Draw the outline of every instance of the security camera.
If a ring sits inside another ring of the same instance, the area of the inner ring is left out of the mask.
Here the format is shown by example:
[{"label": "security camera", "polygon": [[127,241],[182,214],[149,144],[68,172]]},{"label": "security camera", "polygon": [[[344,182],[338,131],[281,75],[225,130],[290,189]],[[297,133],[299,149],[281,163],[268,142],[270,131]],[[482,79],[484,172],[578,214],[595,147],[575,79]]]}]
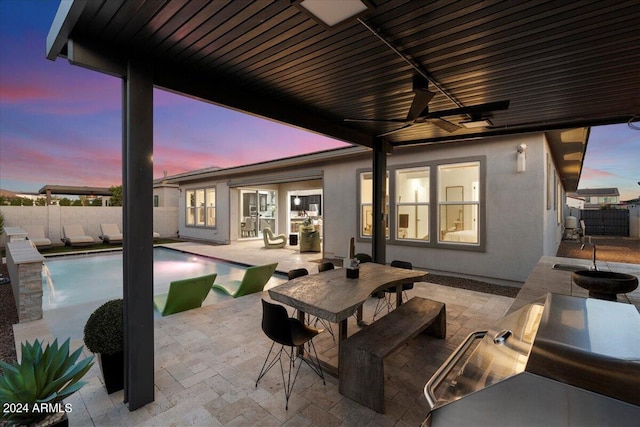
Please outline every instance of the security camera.
[{"label": "security camera", "polygon": [[517,147],[517,151],[518,153],[522,153],[525,152],[527,147],[526,144],[519,144]]}]

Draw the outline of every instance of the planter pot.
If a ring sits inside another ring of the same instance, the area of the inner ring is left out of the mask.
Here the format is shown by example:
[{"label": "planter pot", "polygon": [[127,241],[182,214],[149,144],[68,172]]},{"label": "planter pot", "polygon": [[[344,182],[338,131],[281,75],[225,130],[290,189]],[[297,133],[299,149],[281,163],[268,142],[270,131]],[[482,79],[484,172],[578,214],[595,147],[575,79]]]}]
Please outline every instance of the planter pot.
[{"label": "planter pot", "polygon": [[58,412],[50,415],[46,418],[38,423],[36,423],[34,427],[69,427],[69,419],[66,412]]},{"label": "planter pot", "polygon": [[359,278],[359,270],[358,268],[354,269],[346,268],[346,277],[352,279],[354,279]]},{"label": "planter pot", "polygon": [[124,356],[122,351],[117,353],[108,355],[104,354],[98,354],[98,359],[102,374],[103,374],[104,381],[108,394],[124,389]]},{"label": "planter pot", "polygon": [[68,427],[69,425],[67,413],[63,411],[60,412],[52,413],[40,421],[29,425],[32,427]]}]

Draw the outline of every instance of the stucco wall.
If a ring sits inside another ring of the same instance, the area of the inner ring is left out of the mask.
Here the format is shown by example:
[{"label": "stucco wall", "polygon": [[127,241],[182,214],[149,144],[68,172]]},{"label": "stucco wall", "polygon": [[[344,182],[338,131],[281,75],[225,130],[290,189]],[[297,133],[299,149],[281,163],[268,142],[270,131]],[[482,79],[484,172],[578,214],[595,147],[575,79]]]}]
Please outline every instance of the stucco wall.
[{"label": "stucco wall", "polygon": [[[484,141],[416,148],[402,152],[398,150],[388,158],[388,165],[408,164],[417,162],[461,158],[472,156],[486,156],[487,167],[486,194],[486,252],[435,248],[420,248],[388,244],[386,248],[387,262],[397,259],[408,260],[416,266],[430,270],[451,272],[457,274],[484,277],[495,281],[524,282],[533,267],[544,253],[544,242],[555,237],[543,237],[550,230],[545,230],[546,200],[544,191],[545,181],[545,166],[544,141],[540,134],[498,138]],[[349,238],[357,236],[358,199],[356,185],[356,168],[371,168],[371,160],[366,160],[347,164],[336,164],[325,168],[324,188],[325,242],[324,250],[343,257],[347,254]],[[516,173],[515,148],[521,143],[527,143],[527,171]],[[356,251],[371,253],[370,243],[366,242],[356,242]]]},{"label": "stucco wall", "polygon": [[[5,218],[5,226],[43,225],[46,236],[55,244],[61,243],[62,225],[80,224],[84,227],[85,233],[99,242],[100,228],[100,223],[116,223],[122,230],[122,207],[79,207],[51,205],[49,206],[4,206],[0,209],[3,213]],[[178,208],[174,207],[167,208],[154,208],[154,231],[158,232],[163,237],[177,237]]]},{"label": "stucco wall", "polygon": [[[544,181],[544,198],[543,202],[544,206],[543,216],[544,220],[544,225],[542,255],[547,256],[555,256],[562,237],[564,218],[567,215],[563,204],[566,199],[562,190],[558,188],[558,179],[557,170],[552,157],[547,141],[543,137],[544,145],[544,158],[543,156],[545,174]],[[558,214],[558,210],[563,211],[559,219]],[[550,203],[550,210],[547,201],[547,197],[549,197]],[[547,179],[549,179],[549,185],[547,185]],[[561,192],[559,199],[558,192]]]},{"label": "stucco wall", "polygon": [[[230,207],[234,205],[230,198],[231,195],[226,181],[212,181],[205,184],[200,183],[181,187],[178,212],[178,228],[180,237],[212,241],[218,243],[228,243],[230,239]],[[216,227],[200,227],[186,226],[185,216],[186,214],[185,208],[186,204],[185,200],[187,190],[194,189],[208,188],[214,186],[216,187]]]},{"label": "stucco wall", "polygon": [[[388,166],[444,160],[453,161],[457,159],[483,156],[486,160],[486,231],[484,251],[427,247],[403,246],[389,243],[386,250],[388,263],[396,259],[411,261],[415,266],[429,270],[483,278],[493,281],[518,284],[524,281],[541,256],[555,254],[561,233],[552,199],[552,210],[547,210],[546,197],[547,159],[548,146],[542,134],[499,137],[476,141],[397,149],[388,158]],[[356,170],[371,168],[372,161],[369,155],[358,160],[336,161],[323,165],[314,165],[308,169],[323,169],[323,241],[325,256],[347,256],[349,238],[358,236],[357,221],[359,213]],[[179,209],[179,228],[181,236],[223,243],[237,239],[239,195],[236,189],[228,189],[226,179],[182,187],[179,206],[184,206],[185,189],[217,185],[218,228],[214,229],[184,227],[184,209]],[[279,232],[286,230],[286,191],[293,188],[302,188],[301,182],[292,184],[268,185],[278,190]],[[526,172],[516,172],[516,148],[523,143],[527,145]],[[356,252],[371,253],[371,244],[367,241],[356,241]],[[251,176],[259,181],[262,175]]]}]

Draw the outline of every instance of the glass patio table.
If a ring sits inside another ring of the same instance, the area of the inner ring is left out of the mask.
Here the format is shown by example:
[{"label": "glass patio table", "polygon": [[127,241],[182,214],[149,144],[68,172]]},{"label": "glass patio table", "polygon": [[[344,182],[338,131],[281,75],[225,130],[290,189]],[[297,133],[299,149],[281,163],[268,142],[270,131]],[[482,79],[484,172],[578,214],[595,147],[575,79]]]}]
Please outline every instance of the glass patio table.
[{"label": "glass patio table", "polygon": [[[268,290],[271,299],[282,303],[297,309],[298,320],[304,321],[305,312],[339,325],[338,342],[338,350],[340,350],[340,342],[347,338],[347,318],[357,311],[359,323],[362,318],[362,305],[372,293],[391,287],[396,287],[396,306],[400,305],[402,301],[402,285],[423,280],[428,273],[423,271],[405,269],[392,267],[375,263],[364,263],[359,266],[359,278],[351,279],[346,277],[346,269],[342,268],[311,275],[302,276]],[[323,363],[323,367],[333,374],[337,376],[337,368]],[[303,355],[303,349],[299,348],[298,354]]]}]

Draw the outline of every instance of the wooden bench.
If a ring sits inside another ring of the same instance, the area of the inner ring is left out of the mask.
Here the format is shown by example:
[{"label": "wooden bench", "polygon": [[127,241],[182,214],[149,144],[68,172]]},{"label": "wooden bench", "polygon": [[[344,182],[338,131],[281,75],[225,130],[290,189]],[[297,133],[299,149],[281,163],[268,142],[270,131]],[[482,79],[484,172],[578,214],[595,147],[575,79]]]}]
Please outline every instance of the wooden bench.
[{"label": "wooden bench", "polygon": [[407,302],[372,324],[353,335],[341,343],[339,358],[339,389],[340,393],[380,413],[384,413],[384,358],[421,333],[425,333],[440,338],[446,338],[446,315],[445,304],[420,297],[413,297]]}]

